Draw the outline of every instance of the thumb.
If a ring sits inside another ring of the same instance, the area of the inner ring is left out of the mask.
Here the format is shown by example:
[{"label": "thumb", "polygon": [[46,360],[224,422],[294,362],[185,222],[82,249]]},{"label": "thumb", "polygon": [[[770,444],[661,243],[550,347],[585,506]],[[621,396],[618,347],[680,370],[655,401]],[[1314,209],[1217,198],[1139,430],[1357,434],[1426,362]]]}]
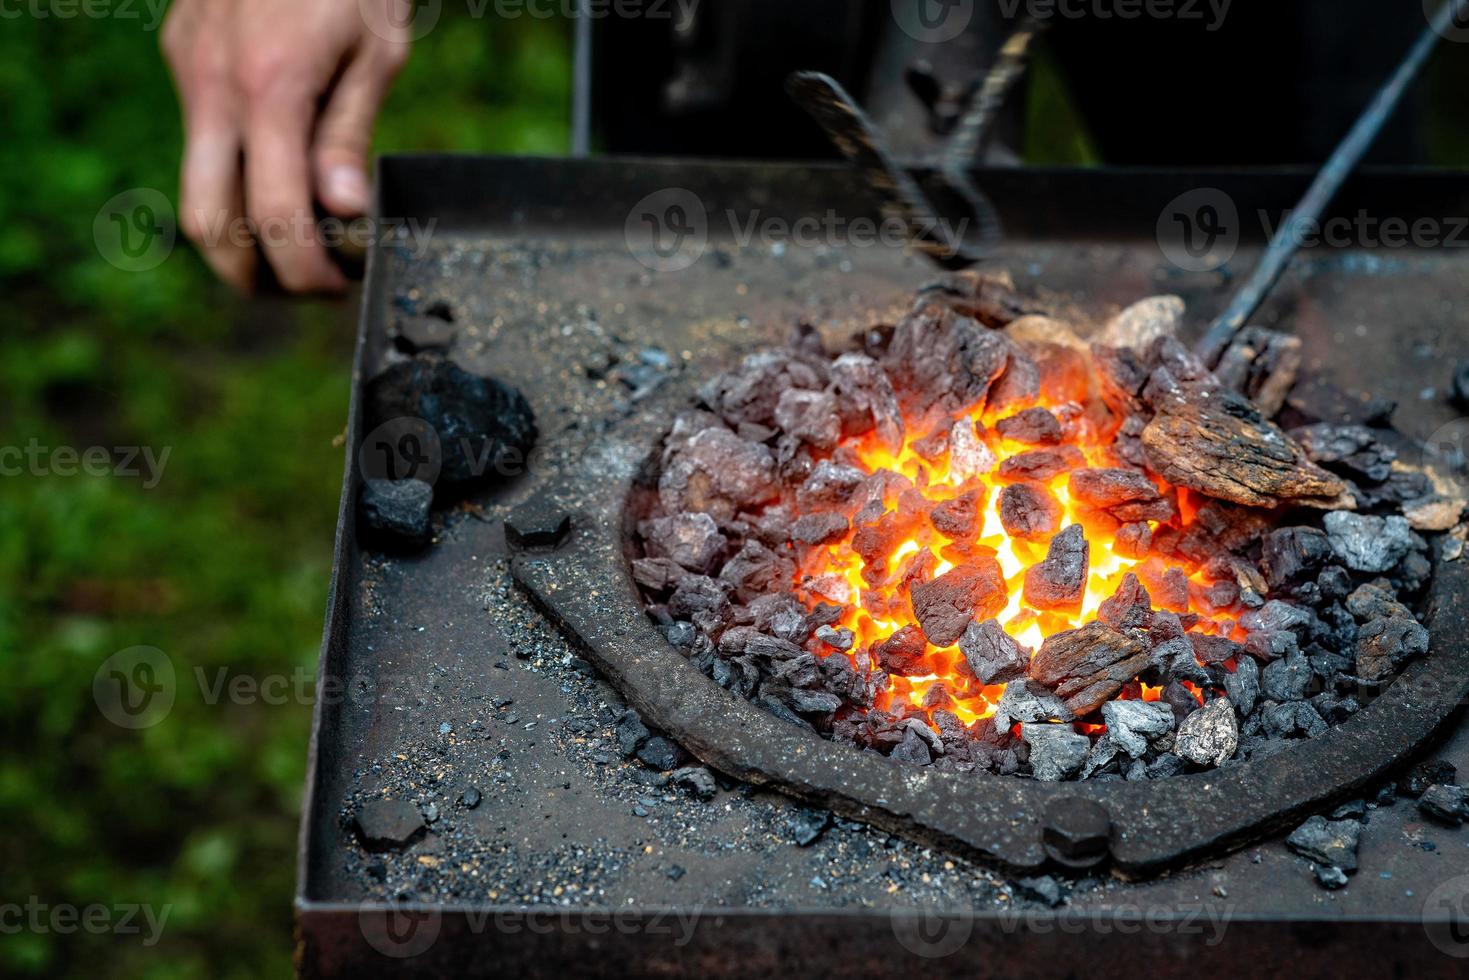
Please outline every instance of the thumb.
[{"label": "thumb", "polygon": [[367,166],[373,128],[378,111],[401,60],[372,53],[364,53],[349,63],[333,89],[318,121],[312,154],[317,196],[328,211],[339,217],[354,217],[366,213],[370,204],[370,189]]}]

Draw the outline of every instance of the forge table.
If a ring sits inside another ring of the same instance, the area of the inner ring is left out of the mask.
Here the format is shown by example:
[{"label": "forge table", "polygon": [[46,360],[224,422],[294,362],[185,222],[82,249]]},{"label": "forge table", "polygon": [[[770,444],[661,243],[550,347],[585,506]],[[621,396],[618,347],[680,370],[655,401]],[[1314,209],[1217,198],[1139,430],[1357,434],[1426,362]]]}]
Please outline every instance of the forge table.
[{"label": "forge table", "polygon": [[[807,808],[777,792],[724,779],[712,801],[660,783],[651,770],[619,753],[613,726],[621,698],[513,582],[504,524],[579,473],[634,467],[649,449],[624,433],[658,428],[703,379],[806,322],[833,342],[899,316],[933,270],[901,249],[860,240],[855,219],[876,217],[851,175],[836,167],[395,156],[380,162],[378,215],[432,229],[431,236],[388,240],[372,251],[361,317],[342,495],[298,859],[298,965],[303,976],[625,975],[806,973],[1045,976],[1180,972],[1219,977],[1262,968],[1298,976],[1461,975],[1469,945],[1469,832],[1427,823],[1409,800],[1369,811],[1357,874],[1343,891],[1321,890],[1308,864],[1271,838],[1167,876],[1137,882],[1106,872],[1058,881],[1065,901],[1051,908],[1044,885],[1024,884],[955,854]],[[1455,421],[1444,392],[1469,335],[1469,235],[1453,216],[1469,214],[1469,183],[1462,174],[1366,172],[1349,185],[1333,213],[1350,223],[1355,248],[1305,248],[1257,321],[1302,337],[1309,370],[1349,391],[1395,399],[1397,428],[1421,441]],[[1206,324],[1311,176],[1305,172],[993,171],[978,180],[1000,207],[1008,238],[992,265],[1010,270],[1020,289],[1089,321],[1155,292],[1184,296],[1194,328]],[[435,320],[456,362],[518,385],[535,408],[542,440],[522,473],[435,515],[436,543],[420,555],[391,557],[360,548],[353,519],[365,433],[359,391],[425,320]],[[1181,269],[1169,221],[1179,202],[1234,205],[1238,217],[1208,244],[1236,253],[1216,272]],[[364,803],[384,796],[411,801],[426,815],[427,834],[409,847],[375,854],[360,846],[351,819]],[[1437,247],[1391,246],[1383,221],[1434,220]],[[1459,717],[1431,752],[1469,772],[1469,729]],[[643,213],[670,218],[662,252],[649,250]]]}]

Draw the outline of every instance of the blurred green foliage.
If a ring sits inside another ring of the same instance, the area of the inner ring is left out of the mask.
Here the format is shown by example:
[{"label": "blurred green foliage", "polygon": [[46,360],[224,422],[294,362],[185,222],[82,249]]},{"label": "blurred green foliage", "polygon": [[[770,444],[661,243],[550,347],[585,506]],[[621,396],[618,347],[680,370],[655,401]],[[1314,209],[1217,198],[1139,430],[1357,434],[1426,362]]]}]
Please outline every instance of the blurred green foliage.
[{"label": "blurred green foliage", "polygon": [[[93,242],[93,221],[104,201],[131,187],[155,188],[175,199],[181,135],[171,83],[157,53],[157,35],[137,20],[5,19],[0,38],[0,289],[7,301],[0,332],[0,446],[143,446],[172,452],[155,489],[132,477],[0,476],[0,905],[147,904],[168,917],[156,947],[139,936],[28,930],[0,936],[0,974],[153,977],[289,976],[295,841],[311,705],[294,697],[285,705],[208,703],[219,671],[253,678],[315,676],[342,462],[333,438],[344,428],[353,322],[349,304],[263,299],[244,304],[217,285],[191,250],[181,245],[152,272],[124,272],[104,261]],[[565,24],[541,20],[477,21],[446,7],[444,20],[421,42],[389,100],[378,133],[378,148],[560,154],[568,143],[570,36]],[[177,674],[177,702],[162,723],[135,733],[109,724],[92,700],[92,676],[111,653],[140,643],[164,650]]]}]

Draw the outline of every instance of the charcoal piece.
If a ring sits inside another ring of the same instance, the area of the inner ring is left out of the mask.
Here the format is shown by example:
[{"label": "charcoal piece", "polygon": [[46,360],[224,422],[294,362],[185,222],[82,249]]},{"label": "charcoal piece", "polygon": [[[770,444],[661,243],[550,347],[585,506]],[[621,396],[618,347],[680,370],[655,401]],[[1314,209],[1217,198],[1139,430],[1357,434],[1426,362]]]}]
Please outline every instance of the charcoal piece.
[{"label": "charcoal piece", "polygon": [[1031,404],[1040,396],[1042,380],[1041,369],[1028,351],[1018,344],[1011,343],[1006,367],[993,385],[989,394],[987,405],[989,409],[999,411],[1013,406]]},{"label": "charcoal piece", "polygon": [[915,730],[909,729],[904,734],[901,742],[892,749],[891,757],[904,762],[919,765],[929,765],[932,761],[932,754],[929,744]]},{"label": "charcoal piece", "polygon": [[1046,309],[1032,299],[1019,295],[1007,272],[981,272],[966,269],[926,284],[919,291],[918,306],[941,305],[992,328],[1001,328],[1025,316],[1045,313]]},{"label": "charcoal piece", "polygon": [[969,668],[982,685],[1008,683],[1025,676],[1029,667],[1030,653],[1005,632],[997,620],[989,619],[982,622],[970,622],[959,641],[959,648]]},{"label": "charcoal piece", "polygon": [[1279,702],[1302,700],[1312,677],[1312,673],[1309,662],[1304,654],[1297,652],[1284,658],[1267,664],[1262,671],[1261,688],[1265,697]]},{"label": "charcoal piece", "polygon": [[1180,613],[1187,612],[1189,604],[1188,579],[1182,569],[1177,567],[1163,567],[1158,562],[1148,562],[1136,567],[1137,573],[1141,581],[1147,586],[1155,604],[1158,608]]},{"label": "charcoal piece", "polygon": [[1043,781],[1060,781],[1073,778],[1079,774],[1091,747],[1090,741],[1086,736],[1078,734],[1067,724],[1027,723],[1021,725],[1021,738],[1030,748],[1030,762],[1034,778]]},{"label": "charcoal piece", "polygon": [[855,641],[854,633],[848,629],[824,625],[815,629],[815,636],[828,646],[838,650],[845,651],[852,649]]},{"label": "charcoal piece", "polygon": [[1240,625],[1250,632],[1270,632],[1288,630],[1301,639],[1308,639],[1321,625],[1318,618],[1311,611],[1280,600],[1270,600],[1259,609],[1244,613],[1240,618]]},{"label": "charcoal piece", "polygon": [[1076,629],[1056,633],[1047,638],[1031,663],[1031,676],[1056,694],[1073,714],[1080,716],[1088,714],[1113,697],[1148,664],[1147,648],[1140,639],[1101,623],[1093,622]]},{"label": "charcoal piece", "polygon": [[1145,474],[1132,470],[1116,468],[1087,468],[1073,471],[1069,477],[1068,486],[1069,494],[1074,499],[1101,510],[1110,510],[1124,504],[1149,504],[1162,500],[1162,495],[1156,486]]},{"label": "charcoal piece", "polygon": [[840,616],[841,610],[829,605],[820,605],[809,613],[803,605],[791,595],[783,593],[759,596],[746,607],[752,625],[759,631],[795,644],[803,643],[809,635],[813,627],[820,624],[824,616]]},{"label": "charcoal piece", "polygon": [[1323,522],[1332,546],[1341,562],[1354,571],[1368,573],[1388,572],[1407,554],[1412,545],[1411,530],[1406,520],[1400,516],[1378,517],[1334,510],[1326,515]]},{"label": "charcoal piece", "polygon": [[1416,765],[1400,779],[1397,785],[1398,790],[1402,795],[1415,799],[1423,794],[1433,784],[1454,784],[1457,774],[1456,767],[1445,760],[1427,760]]},{"label": "charcoal piece", "polygon": [[995,455],[977,436],[973,422],[967,418],[960,418],[954,422],[948,434],[949,460],[949,474],[959,482],[986,475],[994,469],[997,463]]},{"label": "charcoal piece", "polygon": [[934,408],[954,412],[984,403],[991,385],[997,380],[1008,362],[1011,344],[1000,335],[981,327],[976,321],[942,306],[930,304],[917,309],[898,324],[882,365],[900,398],[914,416],[923,416]]},{"label": "charcoal piece", "polygon": [[1329,820],[1352,819],[1360,821],[1366,816],[1367,810],[1366,800],[1358,799],[1340,805],[1331,811],[1328,816]]},{"label": "charcoal piece", "polygon": [[1330,565],[1321,571],[1317,576],[1316,583],[1324,599],[1331,602],[1338,602],[1346,599],[1352,590],[1352,580],[1350,575],[1341,565]]},{"label": "charcoal piece", "polygon": [[1139,559],[1146,557],[1151,549],[1153,538],[1153,530],[1147,522],[1138,521],[1121,525],[1115,534],[1111,550],[1120,557]]},{"label": "charcoal piece", "polygon": [[925,437],[915,440],[909,445],[912,450],[928,463],[936,465],[948,451],[949,439],[949,429],[944,426],[935,430]]},{"label": "charcoal piece", "polygon": [[1146,778],[1154,780],[1168,778],[1182,773],[1186,766],[1185,761],[1175,754],[1170,752],[1161,755],[1146,766],[1145,772]]},{"label": "charcoal piece", "polygon": [[1255,326],[1247,326],[1239,330],[1222,355],[1214,372],[1222,384],[1244,395],[1257,405],[1266,417],[1273,417],[1279,412],[1298,377],[1302,362],[1302,343],[1300,338]]},{"label": "charcoal piece", "polygon": [[1170,680],[1164,687],[1160,698],[1161,702],[1168,704],[1180,724],[1194,713],[1201,707],[1196,697],[1180,680],[1175,678]]},{"label": "charcoal piece", "polygon": [[1236,582],[1229,580],[1222,580],[1212,583],[1201,590],[1201,601],[1207,607],[1207,611],[1216,612],[1225,610],[1235,605],[1240,600],[1240,588]]},{"label": "charcoal piece", "polygon": [[849,521],[843,516],[835,511],[803,515],[795,521],[790,532],[791,539],[801,543],[814,545],[831,543],[840,539],[849,530]]},{"label": "charcoal piece", "polygon": [[1329,820],[1320,815],[1310,817],[1287,837],[1285,846],[1293,852],[1320,865],[1334,867],[1348,873],[1355,872],[1358,866],[1357,854],[1362,826],[1360,822],[1353,820]]},{"label": "charcoal piece", "polygon": [[936,504],[929,512],[929,521],[938,532],[956,541],[973,538],[980,529],[980,511],[984,503],[984,490],[974,490],[952,499]]},{"label": "charcoal piece", "polygon": [[1312,869],[1320,885],[1327,890],[1336,890],[1346,886],[1348,882],[1348,877],[1342,869],[1332,866],[1313,864]]},{"label": "charcoal piece", "polygon": [[910,624],[901,628],[873,647],[873,656],[880,667],[890,674],[904,675],[926,673],[930,669],[920,664],[926,649],[924,633],[918,626]]},{"label": "charcoal piece", "polygon": [[[840,356],[832,364],[830,370],[831,382],[840,410],[866,416],[880,443],[892,453],[897,453],[902,447],[905,429],[897,397],[890,381],[876,360],[863,354],[848,353]],[[854,431],[847,434],[857,435],[861,432]]]},{"label": "charcoal piece", "polygon": [[676,619],[690,621],[704,633],[712,635],[717,634],[729,620],[732,609],[725,586],[716,580],[703,576],[691,575],[679,582],[668,602],[669,613]]},{"label": "charcoal piece", "polygon": [[797,491],[797,505],[806,512],[846,505],[866,479],[866,474],[854,467],[823,459],[817,465],[808,478]]},{"label": "charcoal piece", "polygon": [[1142,443],[1151,468],[1170,483],[1232,502],[1259,507],[1291,502],[1316,506],[1327,505],[1341,497],[1347,488],[1343,482],[1307,459],[1304,451],[1241,395],[1221,389],[1192,389],[1156,403],[1157,414],[1142,432]]},{"label": "charcoal piece", "polygon": [[782,394],[790,389],[822,390],[826,382],[813,363],[786,350],[764,350],[747,355],[737,369],[713,378],[699,390],[701,400],[732,426],[747,423],[774,428],[778,426],[775,415],[777,405]]},{"label": "charcoal piece", "polygon": [[1084,596],[1089,566],[1090,548],[1081,526],[1073,523],[1052,539],[1045,559],[1027,570],[1024,581],[1024,596],[1027,603],[1037,610],[1079,610]]},{"label": "charcoal piece", "polygon": [[702,766],[689,766],[673,770],[670,775],[670,784],[685,790],[702,800],[712,800],[717,794],[717,784],[710,770]]},{"label": "charcoal piece", "polygon": [[728,543],[711,516],[704,513],[681,513],[673,516],[662,517],[646,522],[640,527],[649,556],[670,559],[682,567],[697,574],[709,574],[722,558]]},{"label": "charcoal piece", "polygon": [[1102,399],[1111,410],[1120,417],[1138,416],[1149,410],[1141,398],[1141,392],[1148,379],[1150,369],[1145,363],[1141,352],[1129,347],[1117,347],[1094,343],[1091,347],[1092,359]]},{"label": "charcoal piece", "polygon": [[698,636],[698,632],[692,623],[682,622],[677,622],[667,625],[662,625],[658,628],[667,641],[673,646],[682,650],[688,650],[693,647]]},{"label": "charcoal piece", "polygon": [[830,392],[791,388],[780,393],[774,414],[776,424],[784,433],[819,451],[827,451],[835,447],[842,434],[841,422],[837,414],[835,397]]},{"label": "charcoal piece", "polygon": [[1285,738],[1295,736],[1314,738],[1326,732],[1329,726],[1311,704],[1303,701],[1268,703],[1261,713],[1262,728],[1267,734],[1275,738]]},{"label": "charcoal piece", "polygon": [[1295,634],[1286,630],[1267,630],[1249,633],[1244,644],[1245,650],[1253,656],[1261,660],[1267,661],[1280,658],[1299,650],[1299,643]]},{"label": "charcoal piece", "polygon": [[995,422],[995,430],[1005,439],[1030,445],[1053,446],[1061,443],[1063,435],[1060,424],[1054,415],[1043,407],[1031,407]]},{"label": "charcoal piece", "polygon": [[1334,557],[1334,550],[1326,533],[1316,528],[1304,527],[1286,527],[1273,530],[1262,540],[1261,565],[1271,589],[1279,589],[1306,578],[1309,573],[1322,567]]},{"label": "charcoal piece", "polygon": [[1062,904],[1064,897],[1061,887],[1054,877],[1047,875],[1019,879],[1014,883],[1016,894],[1050,908],[1056,908]]},{"label": "charcoal piece", "polygon": [[842,699],[831,692],[797,687],[788,691],[787,698],[792,708],[799,713],[815,715],[828,715],[842,707],[843,703]]},{"label": "charcoal piece", "polygon": [[620,750],[624,756],[634,756],[637,751],[651,736],[650,732],[634,709],[625,709],[614,722],[614,734]]},{"label": "charcoal piece", "polygon": [[1196,659],[1204,665],[1221,664],[1238,656],[1242,649],[1240,645],[1232,641],[1228,637],[1194,632],[1190,632],[1187,637],[1191,642]]},{"label": "charcoal piece", "polygon": [[433,486],[419,479],[395,480],[366,479],[363,483],[359,499],[358,513],[364,540],[381,547],[410,550],[421,548],[428,544],[432,536],[430,516],[433,498]]},{"label": "charcoal piece", "polygon": [[669,558],[640,558],[632,560],[632,572],[635,582],[648,593],[662,593],[672,588],[687,573]]},{"label": "charcoal piece", "polygon": [[1318,423],[1291,430],[1291,436],[1299,442],[1310,460],[1326,467],[1372,483],[1382,483],[1392,474],[1392,464],[1397,458],[1395,451],[1379,442],[1371,430],[1361,425]]},{"label": "charcoal piece", "polygon": [[1457,826],[1469,817],[1469,806],[1466,806],[1466,790],[1455,785],[1435,784],[1425,790],[1417,802],[1418,809],[1427,816],[1439,822],[1452,826]]},{"label": "charcoal piece", "polygon": [[[421,354],[390,366],[367,382],[364,393],[364,410],[369,430],[399,419],[416,419],[426,423],[437,435],[437,452],[425,445],[419,451],[438,458],[437,488],[454,490],[523,469],[525,457],[535,443],[538,434],[531,407],[518,390],[494,378],[469,373],[452,362],[436,355]],[[414,477],[417,473],[385,475]]]},{"label": "charcoal piece", "polygon": [[1047,539],[1059,530],[1062,513],[1060,504],[1045,487],[1034,483],[1013,483],[1002,488],[999,499],[999,514],[1002,525],[1009,536],[1025,540],[1038,541]]},{"label": "charcoal piece", "polygon": [[993,554],[978,556],[931,581],[913,586],[911,596],[913,613],[929,643],[937,647],[946,647],[955,643],[972,621],[989,619],[999,614],[1007,604],[1008,596],[1003,573]]},{"label": "charcoal piece", "polygon": [[1428,653],[1430,637],[1427,630],[1410,616],[1395,615],[1374,620],[1361,627],[1356,642],[1356,673],[1362,680],[1373,683],[1383,681],[1395,673],[1410,660]]},{"label": "charcoal piece", "polygon": [[1209,671],[1198,663],[1193,645],[1185,635],[1154,644],[1149,651],[1150,665],[1160,677],[1170,681],[1188,680],[1201,685],[1210,683]]},{"label": "charcoal piece", "polygon": [[1175,719],[1171,708],[1165,704],[1135,700],[1112,700],[1103,705],[1101,711],[1109,737],[1123,751],[1135,759],[1145,755],[1151,744],[1161,737],[1174,731]]},{"label": "charcoal piece", "polygon": [[1099,605],[1097,619],[1119,630],[1134,629],[1147,629],[1152,620],[1151,596],[1134,573],[1128,571],[1114,594]]},{"label": "charcoal piece", "polygon": [[738,553],[726,562],[719,575],[720,579],[731,586],[737,599],[743,603],[749,603],[762,596],[788,588],[795,576],[795,565],[790,559],[776,555],[763,545],[753,539],[747,541]]},{"label": "charcoal piece", "polygon": [[1098,336],[1098,342],[1107,346],[1132,348],[1138,351],[1145,351],[1156,341],[1165,337],[1175,337],[1182,320],[1185,309],[1184,301],[1176,295],[1158,295],[1139,300],[1110,319]]},{"label": "charcoal piece", "polygon": [[1432,567],[1425,554],[1414,552],[1407,555],[1390,573],[1392,583],[1402,594],[1413,595],[1421,591],[1432,575]]},{"label": "charcoal piece", "polygon": [[1219,766],[1233,757],[1238,746],[1239,734],[1235,709],[1229,698],[1216,698],[1188,716],[1179,727],[1174,744],[1174,752],[1184,760],[1199,766]]},{"label": "charcoal piece", "polygon": [[1030,680],[1018,680],[1008,684],[996,705],[993,722],[999,731],[1008,731],[1014,723],[1040,722],[1054,720],[1064,722],[1074,721],[1075,715],[1053,692]]},{"label": "charcoal piece", "polygon": [[1453,529],[1461,520],[1465,511],[1466,501],[1462,498],[1431,494],[1423,497],[1405,502],[1402,506],[1403,515],[1413,530],[1442,532]]},{"label": "charcoal piece", "polygon": [[832,815],[829,811],[805,808],[796,808],[786,821],[787,837],[799,847],[808,847],[818,841],[832,823]]},{"label": "charcoal piece", "polygon": [[1224,688],[1237,713],[1242,717],[1249,715],[1253,710],[1258,699],[1260,691],[1260,669],[1255,660],[1249,657],[1240,657],[1236,665],[1236,669],[1225,678]]},{"label": "charcoal piece", "polygon": [[1080,778],[1085,779],[1117,773],[1120,767],[1117,763],[1122,750],[1109,735],[1105,734],[1093,744],[1081,771]]},{"label": "charcoal piece", "polygon": [[358,808],[353,819],[355,831],[364,848],[373,852],[400,850],[420,840],[427,830],[424,818],[418,807],[405,800],[380,798],[368,801]]},{"label": "charcoal piece", "polygon": [[672,455],[660,476],[659,497],[666,513],[700,512],[709,514],[717,521],[728,521],[738,510],[752,508],[773,498],[777,493],[774,457],[763,444],[749,442],[724,428],[708,428],[692,436],[682,450]]},{"label": "charcoal piece", "polygon": [[1045,483],[1063,473],[1086,466],[1085,457],[1076,446],[1065,444],[1053,448],[1032,450],[1009,456],[999,464],[998,475],[1006,481],[1024,480]]}]

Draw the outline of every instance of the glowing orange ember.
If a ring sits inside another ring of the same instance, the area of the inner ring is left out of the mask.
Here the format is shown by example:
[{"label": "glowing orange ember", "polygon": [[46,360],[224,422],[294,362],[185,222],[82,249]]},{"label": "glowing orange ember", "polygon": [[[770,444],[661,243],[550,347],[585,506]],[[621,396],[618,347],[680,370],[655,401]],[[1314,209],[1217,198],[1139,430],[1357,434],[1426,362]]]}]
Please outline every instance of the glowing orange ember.
[{"label": "glowing orange ember", "polygon": [[[869,538],[858,538],[877,512],[873,504],[838,541],[813,551],[796,573],[795,592],[811,609],[825,603],[842,608],[836,623],[856,635],[850,651],[824,650],[824,656],[846,655],[860,671],[875,667],[873,650],[906,627],[922,627],[913,605],[913,588],[960,568],[999,568],[1004,580],[1003,607],[992,613],[1007,633],[1033,654],[1049,636],[1093,622],[1102,603],[1114,595],[1126,574],[1133,571],[1152,594],[1154,606],[1182,614],[1194,632],[1234,634],[1234,610],[1221,610],[1197,599],[1211,581],[1199,567],[1146,554],[1147,548],[1122,539],[1147,525],[1148,534],[1189,525],[1198,502],[1149,475],[1173,515],[1165,520],[1134,521],[1129,532],[1117,518],[1073,498],[1072,475],[1077,469],[1126,467],[1112,455],[1116,421],[1105,410],[1088,412],[1078,400],[1038,402],[964,412],[909,431],[899,452],[881,445],[875,432],[845,443],[838,454],[858,461],[866,474],[897,473],[883,493],[881,521],[903,528],[898,543],[874,555]],[[1079,603],[1046,603],[1043,610],[1027,597],[1026,573],[1043,562],[1055,532],[1023,536],[1008,534],[1001,517],[1001,493],[1006,486],[1022,483],[1037,450],[1070,464],[1039,482],[1060,506],[1059,529],[1080,524],[1090,552]],[[1006,685],[981,685],[968,667],[957,642],[936,647],[926,635],[909,630],[906,638],[923,646],[916,666],[890,674],[873,707],[890,712],[909,703],[929,717],[938,709],[950,710],[966,724],[992,715]],[[1062,425],[1059,440],[1052,433],[1040,444],[1006,439],[1004,421],[1032,407],[1046,408]],[[971,538],[941,534],[929,514],[946,503],[961,507],[980,502]],[[1159,688],[1132,685],[1121,696],[1158,700]],[[934,452],[933,432],[946,432],[946,448]],[[1101,727],[1093,724],[1078,728],[1094,734]],[[1004,461],[1023,457],[1007,468]]]}]

